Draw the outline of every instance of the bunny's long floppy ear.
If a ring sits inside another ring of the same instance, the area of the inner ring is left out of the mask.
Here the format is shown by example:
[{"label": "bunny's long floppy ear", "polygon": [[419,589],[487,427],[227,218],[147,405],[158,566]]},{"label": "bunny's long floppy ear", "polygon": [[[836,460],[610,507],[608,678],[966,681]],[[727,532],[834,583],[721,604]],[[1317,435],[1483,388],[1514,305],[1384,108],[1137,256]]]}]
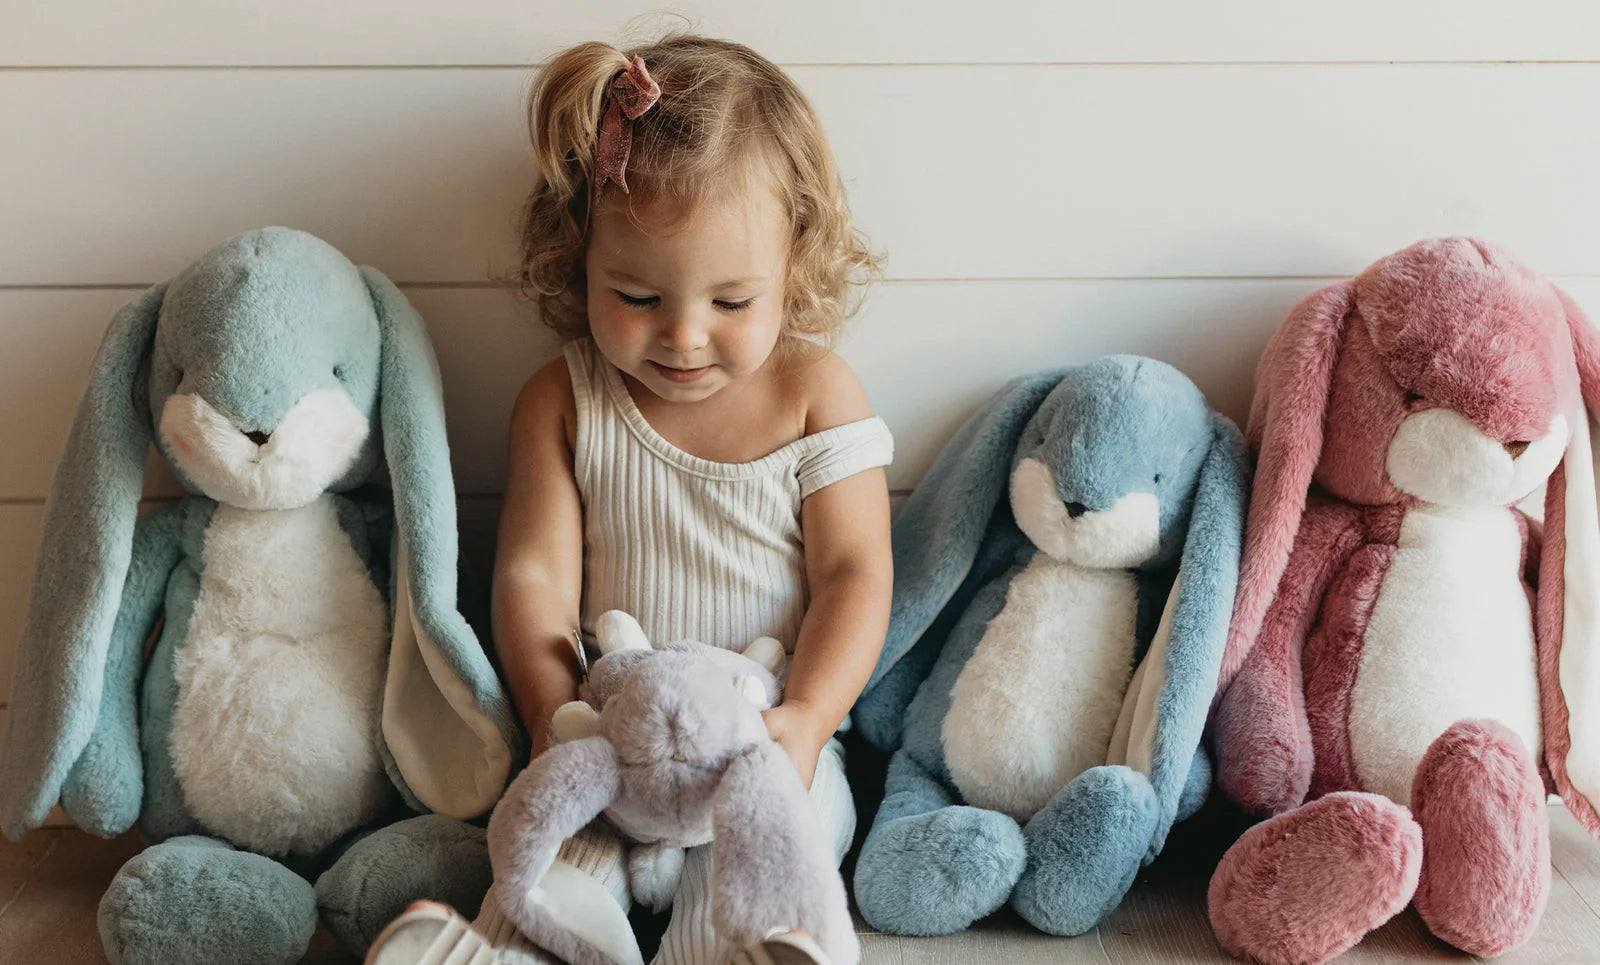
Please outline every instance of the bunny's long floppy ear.
[{"label": "bunny's long floppy ear", "polygon": [[509,787],[488,822],[487,841],[499,899],[510,922],[538,946],[569,962],[643,965],[624,911],[603,885],[584,872],[556,858],[562,842],[583,829],[613,803],[622,790],[621,770],[608,739],[596,736],[554,746],[536,758]]},{"label": "bunny's long floppy ear", "polygon": [[1113,738],[1109,764],[1124,764],[1148,776],[1160,802],[1162,816],[1153,846],[1158,849],[1173,821],[1213,697],[1234,606],[1249,495],[1245,441],[1231,421],[1213,413],[1212,443],[1199,478],[1178,572],[1154,637],[1131,682]]},{"label": "bunny's long floppy ear", "polygon": [[382,710],[382,736],[402,779],[414,797],[435,812],[466,820],[486,812],[504,789],[520,739],[511,707],[481,645],[457,607],[458,543],[455,497],[447,447],[443,401],[437,364],[422,319],[398,289],[377,270],[360,269],[372,296],[382,332],[380,384],[380,423],[393,491],[396,533],[393,603],[394,628]]},{"label": "bunny's long floppy ear", "polygon": [[153,432],[147,390],[149,358],[167,283],[147,290],[117,312],[102,342],[53,479],[8,712],[8,727],[0,754],[0,821],[7,836],[14,838],[39,825],[59,797],[62,784],[90,738],[101,705],[108,648],[129,563],[146,456]]},{"label": "bunny's long floppy ear", "polygon": [[817,941],[831,961],[843,965],[859,961],[860,951],[841,878],[832,861],[835,852],[823,833],[813,806],[791,762],[775,742],[762,742],[729,764],[713,798],[712,883],[714,929],[719,939],[739,949],[760,940],[778,928],[802,929]]},{"label": "bunny's long floppy ear", "polygon": [[1540,560],[1537,613],[1545,759],[1559,793],[1571,812],[1592,835],[1600,839],[1600,683],[1600,514],[1596,499],[1595,414],[1600,412],[1600,335],[1567,294],[1558,291],[1568,324],[1582,399],[1571,415],[1572,435],[1567,452],[1547,484],[1545,511],[1544,544]]},{"label": "bunny's long floppy ear", "polygon": [[1324,423],[1334,367],[1343,343],[1347,320],[1354,303],[1354,285],[1348,281],[1317,290],[1298,302],[1268,344],[1259,365],[1248,430],[1248,442],[1258,455],[1232,623],[1219,674],[1217,696],[1222,694],[1237,673],[1256,638],[1282,576],[1297,535],[1313,473],[1323,447]]},{"label": "bunny's long floppy ear", "polygon": [[1046,397],[1070,369],[1060,367],[1013,380],[975,413],[946,445],[900,511],[892,530],[894,575],[891,617],[885,646],[865,690],[852,711],[852,720],[869,742],[885,750],[898,744],[904,710],[931,667],[946,634],[975,591],[1010,564],[1009,554],[981,552],[997,525],[1023,539],[1006,509],[1003,522],[994,518],[1006,499],[1013,458],[1027,424]]}]

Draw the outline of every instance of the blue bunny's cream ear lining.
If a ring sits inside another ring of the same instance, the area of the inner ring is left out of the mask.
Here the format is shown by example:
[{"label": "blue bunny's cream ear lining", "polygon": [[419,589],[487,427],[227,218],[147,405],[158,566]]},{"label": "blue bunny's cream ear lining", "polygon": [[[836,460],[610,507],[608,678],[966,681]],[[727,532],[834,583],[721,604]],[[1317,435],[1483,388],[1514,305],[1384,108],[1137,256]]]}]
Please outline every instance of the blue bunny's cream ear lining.
[{"label": "blue bunny's cream ear lining", "polygon": [[1564,461],[1565,473],[1565,534],[1563,628],[1556,679],[1568,711],[1570,744],[1565,763],[1567,776],[1574,789],[1600,808],[1600,611],[1600,506],[1597,502],[1596,479],[1600,472],[1592,442],[1595,420],[1584,413],[1572,420],[1574,428]]},{"label": "blue bunny's cream ear lining", "polygon": [[1183,585],[1181,570],[1167,598],[1157,630],[1126,691],[1123,705],[1113,732],[1107,764],[1124,765],[1154,780],[1154,750],[1158,720],[1158,699],[1169,675],[1167,654],[1171,637],[1173,613]]},{"label": "blue bunny's cream ear lining", "polygon": [[491,810],[507,783],[512,765],[511,754],[494,720],[479,708],[469,688],[457,677],[416,614],[410,592],[407,548],[403,544],[396,555],[394,626],[382,715],[382,734],[404,780],[416,798],[434,812],[465,821]]}]

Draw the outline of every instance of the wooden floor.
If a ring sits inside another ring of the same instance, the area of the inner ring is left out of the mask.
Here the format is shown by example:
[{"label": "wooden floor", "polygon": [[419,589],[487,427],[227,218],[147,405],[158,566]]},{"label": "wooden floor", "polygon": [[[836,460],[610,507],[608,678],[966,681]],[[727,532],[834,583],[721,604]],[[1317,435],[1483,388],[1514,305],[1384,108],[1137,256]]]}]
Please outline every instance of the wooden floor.
[{"label": "wooden floor", "polygon": [[[1163,856],[1142,874],[1122,906],[1092,934],[1069,940],[1040,935],[1013,917],[1003,914],[962,935],[936,939],[914,939],[864,933],[865,963],[931,963],[937,965],[1064,963],[1138,963],[1227,962],[1213,940],[1205,915],[1204,894],[1210,869],[1240,827],[1235,819],[1212,809],[1175,831]],[[21,844],[0,843],[0,963],[104,963],[95,923],[97,900],[117,868],[140,848],[132,834],[107,842],[73,830],[41,830]],[[1552,806],[1554,882],[1548,910],[1533,941],[1496,961],[1506,963],[1600,963],[1600,850],[1564,809]],[[1471,961],[1431,936],[1413,911],[1406,911],[1339,961],[1354,963]],[[305,961],[328,965],[355,961],[320,930]]]}]

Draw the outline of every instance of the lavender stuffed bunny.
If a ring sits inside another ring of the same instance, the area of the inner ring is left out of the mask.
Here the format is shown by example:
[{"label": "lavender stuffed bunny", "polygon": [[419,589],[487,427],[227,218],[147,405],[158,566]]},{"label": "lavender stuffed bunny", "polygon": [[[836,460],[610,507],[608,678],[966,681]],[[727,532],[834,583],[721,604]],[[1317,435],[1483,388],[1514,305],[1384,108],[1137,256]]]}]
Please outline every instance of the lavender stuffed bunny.
[{"label": "lavender stuffed bunny", "polygon": [[487,841],[506,916],[535,943],[577,965],[638,961],[637,948],[617,948],[615,936],[598,933],[594,918],[564,900],[558,877],[569,870],[554,861],[562,841],[602,814],[634,844],[628,865],[635,898],[659,908],[670,902],[683,864],[682,848],[713,844],[713,918],[720,945],[727,952],[755,943],[780,927],[808,931],[836,965],[852,965],[859,960],[859,947],[831,850],[793,765],[768,734],[760,712],[776,704],[781,691],[774,673],[785,656],[777,641],[761,637],[741,654],[688,640],[653,649],[636,621],[617,610],[602,615],[596,628],[601,657],[580,689],[582,699],[559,708],[551,724],[557,744],[540,756],[513,782],[490,819]]}]

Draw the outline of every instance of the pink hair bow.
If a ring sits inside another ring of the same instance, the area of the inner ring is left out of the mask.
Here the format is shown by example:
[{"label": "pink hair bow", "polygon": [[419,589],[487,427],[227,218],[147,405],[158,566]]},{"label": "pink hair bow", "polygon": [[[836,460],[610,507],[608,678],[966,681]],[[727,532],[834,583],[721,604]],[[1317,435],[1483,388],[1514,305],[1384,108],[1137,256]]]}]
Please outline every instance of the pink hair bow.
[{"label": "pink hair bow", "polygon": [[633,121],[650,109],[660,99],[660,87],[650,76],[641,57],[635,54],[629,67],[617,75],[609,87],[609,102],[599,131],[594,184],[594,200],[598,200],[607,181],[616,182],[626,194],[629,190],[624,176],[631,148]]}]

